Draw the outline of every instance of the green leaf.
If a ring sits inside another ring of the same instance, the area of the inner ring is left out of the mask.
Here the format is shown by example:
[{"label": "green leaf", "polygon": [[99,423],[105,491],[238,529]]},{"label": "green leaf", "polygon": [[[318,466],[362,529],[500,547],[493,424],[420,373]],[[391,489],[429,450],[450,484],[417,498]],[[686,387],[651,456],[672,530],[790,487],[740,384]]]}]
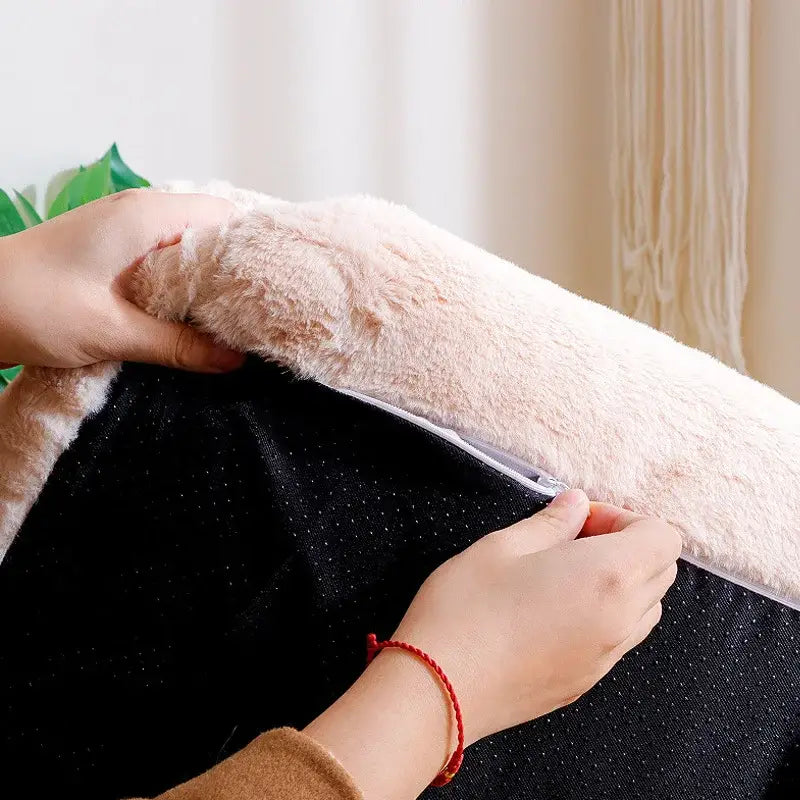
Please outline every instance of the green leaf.
[{"label": "green leaf", "polygon": [[85,167],[80,167],[78,173],[70,179],[66,186],[67,204],[66,210],[71,210],[82,205],[81,199],[85,195],[88,179],[88,172]]},{"label": "green leaf", "polygon": [[106,154],[103,158],[88,167],[81,170],[70,183],[69,198],[69,207],[72,209],[113,193],[110,166],[110,155]]},{"label": "green leaf", "polygon": [[130,188],[138,188],[149,187],[150,183],[145,179],[133,172],[123,160],[115,143],[113,143],[106,155],[110,157],[111,175],[114,191],[120,191]]},{"label": "green leaf", "polygon": [[75,179],[76,175],[65,184],[51,204],[47,212],[47,218],[50,219],[63,213],[69,210],[69,188],[71,181]]},{"label": "green leaf", "polygon": [[0,392],[4,389],[22,369],[21,365],[6,369],[0,371]]},{"label": "green leaf", "polygon": [[87,167],[80,167],[78,172],[66,184],[55,198],[47,213],[47,217],[51,218],[79,206],[110,194],[130,188],[139,188],[151,186],[149,182],[132,171],[122,159],[115,142],[101,159]]},{"label": "green leaf", "polygon": [[35,208],[23,194],[16,190],[14,191],[19,204],[23,210],[26,223],[28,227],[41,223],[43,221]]},{"label": "green leaf", "polygon": [[88,167],[80,167],[78,173],[71,178],[54,200],[48,213],[48,219],[113,193],[113,188],[110,165],[111,157],[109,152],[101,159]]},{"label": "green leaf", "polygon": [[113,193],[114,189],[112,181],[111,166],[111,158],[108,152],[97,162],[87,169],[87,183],[82,205]]},{"label": "green leaf", "polygon": [[0,236],[4,236],[16,233],[25,229],[26,227],[25,223],[16,207],[7,194],[0,188]]}]

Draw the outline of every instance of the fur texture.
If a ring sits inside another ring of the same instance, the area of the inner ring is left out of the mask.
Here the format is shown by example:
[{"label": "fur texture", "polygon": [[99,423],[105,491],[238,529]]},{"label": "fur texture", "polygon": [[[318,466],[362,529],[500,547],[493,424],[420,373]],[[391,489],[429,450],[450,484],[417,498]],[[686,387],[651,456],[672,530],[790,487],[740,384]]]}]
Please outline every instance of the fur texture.
[{"label": "fur texture", "polygon": [[[666,518],[682,531],[688,552],[712,566],[797,601],[800,593],[800,407],[770,389],[640,323],[563,290],[430,225],[406,209],[366,196],[296,205],[249,193],[238,193],[241,214],[224,230],[188,234],[180,246],[146,259],[137,276],[137,301],[152,314],[171,319],[189,319],[227,344],[286,364],[299,374],[339,387],[360,391],[511,452],[597,498]],[[0,403],[0,470],[2,499],[0,528],[8,543],[59,454],[76,430],[80,417],[98,406],[97,395],[76,385],[108,383],[115,370],[106,366],[72,381],[66,376],[40,397],[44,371],[25,371]],[[52,433],[49,415],[68,420],[70,433]]]},{"label": "fur texture", "polygon": [[106,363],[73,370],[58,370],[27,368],[0,396],[0,556],[1,560],[60,455],[74,439],[84,418],[102,408],[108,386],[119,368],[118,364]]}]

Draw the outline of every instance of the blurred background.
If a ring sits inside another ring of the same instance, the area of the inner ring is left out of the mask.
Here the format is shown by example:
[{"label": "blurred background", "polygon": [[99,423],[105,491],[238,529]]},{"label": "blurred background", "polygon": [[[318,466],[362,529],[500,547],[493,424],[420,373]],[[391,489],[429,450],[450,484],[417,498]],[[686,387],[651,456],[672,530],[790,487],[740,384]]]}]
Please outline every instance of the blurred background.
[{"label": "blurred background", "polygon": [[68,3],[29,0],[2,4],[0,187],[24,189],[41,204],[47,182],[60,170],[96,159],[115,140],[129,165],[152,181],[220,178],[292,200],[313,199],[356,192],[376,194],[404,204],[448,229],[584,296],[618,307],[713,353],[794,398],[800,400],[798,228],[800,196],[800,2],[789,0],[623,0],[429,0],[74,0]]}]

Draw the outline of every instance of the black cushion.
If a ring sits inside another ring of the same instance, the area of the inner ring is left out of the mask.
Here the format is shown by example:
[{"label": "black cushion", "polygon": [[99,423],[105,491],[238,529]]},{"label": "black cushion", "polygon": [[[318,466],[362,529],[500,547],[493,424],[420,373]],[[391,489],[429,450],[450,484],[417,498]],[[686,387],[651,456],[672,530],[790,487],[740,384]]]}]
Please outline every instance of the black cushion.
[{"label": "black cushion", "polygon": [[[364,666],[366,632],[390,635],[419,585],[437,565],[482,535],[542,509],[546,498],[410,422],[254,359],[235,375],[210,377],[125,365],[102,412],[86,422],[73,446],[63,455],[0,569],[0,705],[1,787],[36,797],[59,791],[86,799],[156,794],[206,769],[267,728],[287,724],[302,727],[349,686]],[[658,631],[590,693],[570,707],[480,743],[469,750],[457,780],[430,796],[468,798],[764,798],[800,784],[799,613],[684,564]]]}]

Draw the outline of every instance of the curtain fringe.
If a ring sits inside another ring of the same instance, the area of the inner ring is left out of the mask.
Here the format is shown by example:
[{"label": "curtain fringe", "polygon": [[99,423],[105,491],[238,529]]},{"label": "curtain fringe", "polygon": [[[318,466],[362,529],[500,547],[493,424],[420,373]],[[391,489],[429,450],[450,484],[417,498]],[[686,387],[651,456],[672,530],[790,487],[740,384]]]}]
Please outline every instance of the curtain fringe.
[{"label": "curtain fringe", "polygon": [[747,284],[746,227],[748,185],[750,0],[614,0],[611,22],[613,128],[612,133],[611,186],[614,217],[614,300],[619,309],[714,355],[742,372],[745,368],[741,337],[742,311]]}]

